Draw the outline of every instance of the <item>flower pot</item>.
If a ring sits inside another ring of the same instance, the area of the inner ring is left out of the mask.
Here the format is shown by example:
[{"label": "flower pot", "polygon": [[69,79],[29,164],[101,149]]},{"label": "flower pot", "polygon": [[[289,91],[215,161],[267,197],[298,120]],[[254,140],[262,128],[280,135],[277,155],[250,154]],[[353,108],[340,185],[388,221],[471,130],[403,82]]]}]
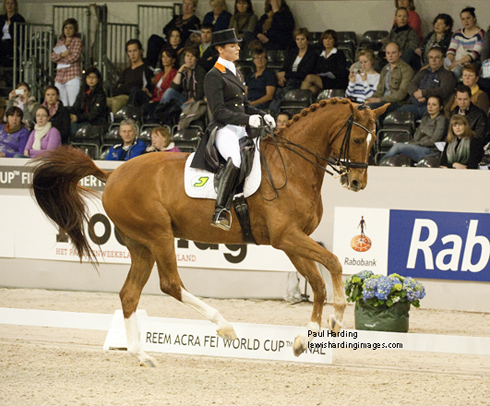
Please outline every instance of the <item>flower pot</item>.
[{"label": "flower pot", "polygon": [[385,305],[374,307],[361,300],[356,302],[355,309],[355,329],[360,330],[389,331],[396,332],[408,332],[409,328],[409,318],[410,302],[399,302],[390,307]]}]

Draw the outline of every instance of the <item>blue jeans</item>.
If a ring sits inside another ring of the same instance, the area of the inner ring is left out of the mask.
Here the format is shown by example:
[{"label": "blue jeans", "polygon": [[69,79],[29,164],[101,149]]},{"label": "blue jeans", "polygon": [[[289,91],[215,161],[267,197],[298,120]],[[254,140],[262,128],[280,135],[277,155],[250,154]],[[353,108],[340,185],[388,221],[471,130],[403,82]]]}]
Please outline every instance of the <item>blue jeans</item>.
[{"label": "blue jeans", "polygon": [[161,104],[167,103],[174,99],[182,106],[187,100],[186,99],[181,93],[171,87],[164,92],[160,101]]},{"label": "blue jeans", "polygon": [[427,113],[427,107],[426,105],[420,106],[413,104],[407,104],[398,109],[398,111],[404,111],[413,113],[416,121],[421,119],[423,115]]},{"label": "blue jeans", "polygon": [[412,144],[396,143],[391,148],[386,154],[383,158],[394,156],[398,154],[401,154],[410,158],[412,161],[417,162],[426,156],[432,153],[434,151],[429,148],[424,147]]}]

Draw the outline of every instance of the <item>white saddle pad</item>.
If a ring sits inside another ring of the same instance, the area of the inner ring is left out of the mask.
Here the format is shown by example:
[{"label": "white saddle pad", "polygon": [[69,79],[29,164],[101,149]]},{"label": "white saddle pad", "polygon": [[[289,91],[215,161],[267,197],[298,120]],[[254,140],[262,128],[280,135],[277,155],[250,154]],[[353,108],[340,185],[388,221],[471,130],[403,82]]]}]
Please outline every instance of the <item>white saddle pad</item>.
[{"label": "white saddle pad", "polygon": [[[188,196],[194,198],[216,199],[217,195],[214,186],[214,174],[205,170],[190,167],[194,154],[193,152],[186,160],[184,181],[185,185],[185,191]],[[259,148],[256,145],[252,170],[249,175],[245,180],[244,185],[244,196],[249,197],[257,191],[261,182],[261,172]]]}]

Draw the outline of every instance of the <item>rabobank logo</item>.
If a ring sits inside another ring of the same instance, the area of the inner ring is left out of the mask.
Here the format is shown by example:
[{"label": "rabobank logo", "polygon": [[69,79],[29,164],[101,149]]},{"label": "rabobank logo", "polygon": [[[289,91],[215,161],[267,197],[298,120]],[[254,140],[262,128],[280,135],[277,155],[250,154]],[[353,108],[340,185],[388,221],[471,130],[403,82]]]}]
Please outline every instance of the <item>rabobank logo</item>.
[{"label": "rabobank logo", "polygon": [[388,261],[389,270],[402,269],[409,276],[424,278],[482,281],[490,281],[490,214],[390,210],[390,223]]},{"label": "rabobank logo", "polygon": [[362,215],[357,229],[360,229],[360,234],[353,237],[350,243],[352,249],[358,252],[366,252],[371,248],[372,244],[371,239],[364,233],[367,228],[366,221]]}]

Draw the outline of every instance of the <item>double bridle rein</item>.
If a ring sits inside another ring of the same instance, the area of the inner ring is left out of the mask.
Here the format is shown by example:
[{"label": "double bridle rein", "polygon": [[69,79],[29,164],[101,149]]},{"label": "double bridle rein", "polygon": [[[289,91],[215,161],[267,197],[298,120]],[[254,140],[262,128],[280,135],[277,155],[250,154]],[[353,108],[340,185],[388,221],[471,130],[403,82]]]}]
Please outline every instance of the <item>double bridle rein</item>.
[{"label": "double bridle rein", "polygon": [[[368,163],[360,162],[351,162],[349,158],[349,149],[352,127],[354,125],[363,129],[369,134],[374,132],[354,120],[354,115],[352,114],[331,140],[331,144],[338,137],[342,130],[346,129],[340,150],[337,158],[326,158],[313,152],[305,147],[285,138],[282,136],[273,132],[271,128],[265,128],[265,134],[271,138],[280,157],[284,170],[285,177],[284,184],[279,187],[275,186],[269,167],[268,163],[264,155],[261,150],[261,164],[265,167],[267,174],[266,181],[273,190],[275,194],[274,198],[264,200],[275,200],[278,196],[278,191],[286,186],[287,182],[287,175],[284,160],[279,146],[281,146],[298,155],[305,160],[326,173],[337,178],[348,174],[351,168],[357,168],[364,169],[368,167]],[[327,166],[323,167],[301,152],[302,150],[313,157],[326,162]],[[355,108],[359,110],[363,110],[368,107],[362,103]],[[329,171],[329,166],[333,171]]]}]

